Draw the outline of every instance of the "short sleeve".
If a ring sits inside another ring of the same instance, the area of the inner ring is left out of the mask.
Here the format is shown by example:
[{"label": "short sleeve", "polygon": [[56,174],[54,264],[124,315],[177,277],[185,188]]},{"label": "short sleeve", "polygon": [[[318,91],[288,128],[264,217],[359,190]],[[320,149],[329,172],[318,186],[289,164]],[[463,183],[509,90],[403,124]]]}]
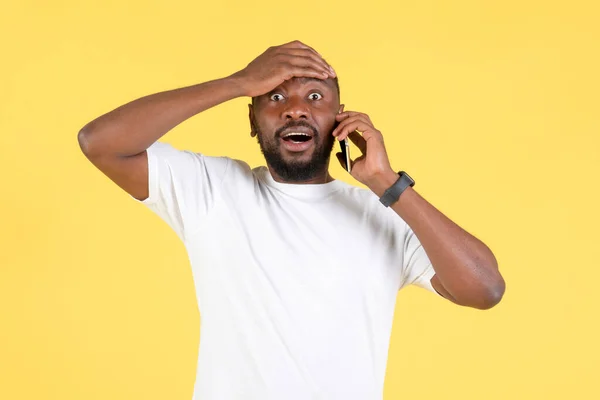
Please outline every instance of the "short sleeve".
[{"label": "short sleeve", "polygon": [[410,285],[415,285],[433,292],[437,293],[430,283],[435,273],[430,260],[416,235],[408,225],[406,225],[406,233],[404,237],[403,252],[403,278],[402,287]]},{"label": "short sleeve", "polygon": [[149,197],[142,201],[132,198],[146,205],[169,225],[184,242],[187,236],[195,232],[201,225],[204,218],[208,213],[219,195],[222,183],[226,174],[230,159],[225,157],[211,157],[189,151],[176,150],[171,144],[156,142],[147,149],[148,161],[148,167]]}]

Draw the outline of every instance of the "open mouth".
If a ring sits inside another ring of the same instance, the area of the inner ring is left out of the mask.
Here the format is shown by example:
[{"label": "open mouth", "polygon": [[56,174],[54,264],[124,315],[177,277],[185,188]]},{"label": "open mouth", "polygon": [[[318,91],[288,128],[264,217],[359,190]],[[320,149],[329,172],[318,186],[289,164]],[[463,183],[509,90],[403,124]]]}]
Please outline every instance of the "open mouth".
[{"label": "open mouth", "polygon": [[282,143],[284,148],[291,152],[302,152],[312,147],[314,141],[313,137],[310,133],[300,132],[289,132],[281,136]]},{"label": "open mouth", "polygon": [[287,134],[282,137],[282,140],[289,142],[300,143],[307,142],[311,140],[312,140],[312,136],[308,134],[304,133],[296,132],[292,132]]}]

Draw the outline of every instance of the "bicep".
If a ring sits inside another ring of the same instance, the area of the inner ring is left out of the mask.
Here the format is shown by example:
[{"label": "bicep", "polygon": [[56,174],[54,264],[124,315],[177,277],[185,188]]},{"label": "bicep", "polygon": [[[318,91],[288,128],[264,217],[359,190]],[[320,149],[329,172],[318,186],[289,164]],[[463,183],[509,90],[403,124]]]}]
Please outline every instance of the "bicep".
[{"label": "bicep", "polygon": [[135,155],[123,157],[117,156],[104,156],[88,157],[89,161],[94,165],[105,175],[134,198],[143,201],[149,197],[149,180],[148,157],[147,150]]}]

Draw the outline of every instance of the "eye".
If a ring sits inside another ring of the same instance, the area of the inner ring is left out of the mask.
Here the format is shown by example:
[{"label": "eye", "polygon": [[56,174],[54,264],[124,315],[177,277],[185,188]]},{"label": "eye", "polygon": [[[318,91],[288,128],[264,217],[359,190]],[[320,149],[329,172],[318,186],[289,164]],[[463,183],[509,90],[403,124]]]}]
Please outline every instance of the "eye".
[{"label": "eye", "polygon": [[283,99],[283,95],[282,95],[278,93],[271,95],[270,99],[273,101],[281,101]]},{"label": "eye", "polygon": [[323,97],[320,93],[314,92],[310,94],[309,95],[308,97],[312,100],[319,100]]}]

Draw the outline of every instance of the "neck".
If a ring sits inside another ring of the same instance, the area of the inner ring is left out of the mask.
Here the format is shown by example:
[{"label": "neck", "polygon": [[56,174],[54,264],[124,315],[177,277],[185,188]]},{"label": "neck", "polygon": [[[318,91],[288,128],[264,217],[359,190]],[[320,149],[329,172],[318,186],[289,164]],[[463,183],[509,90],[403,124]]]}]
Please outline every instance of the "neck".
[{"label": "neck", "polygon": [[324,170],[323,172],[312,178],[308,180],[302,181],[286,181],[279,176],[269,165],[268,168],[272,176],[275,181],[280,183],[297,184],[320,184],[329,183],[335,179],[329,174],[328,170]]}]

